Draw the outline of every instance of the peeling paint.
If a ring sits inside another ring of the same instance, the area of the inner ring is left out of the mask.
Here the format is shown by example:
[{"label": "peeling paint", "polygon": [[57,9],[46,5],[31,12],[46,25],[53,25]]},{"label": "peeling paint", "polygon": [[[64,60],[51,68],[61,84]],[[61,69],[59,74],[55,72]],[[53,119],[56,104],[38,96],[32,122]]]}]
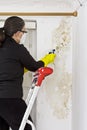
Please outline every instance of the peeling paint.
[{"label": "peeling paint", "polygon": [[56,50],[56,54],[57,56],[54,63],[54,72],[52,76],[49,76],[45,83],[45,89],[47,100],[50,106],[53,110],[53,113],[57,118],[62,119],[67,118],[68,115],[71,110],[71,95],[72,77],[72,64],[70,63],[72,59],[72,47],[71,40],[72,42],[71,35],[71,17],[65,17],[61,22],[59,26],[55,29],[53,30],[52,39],[53,49],[55,46]]}]

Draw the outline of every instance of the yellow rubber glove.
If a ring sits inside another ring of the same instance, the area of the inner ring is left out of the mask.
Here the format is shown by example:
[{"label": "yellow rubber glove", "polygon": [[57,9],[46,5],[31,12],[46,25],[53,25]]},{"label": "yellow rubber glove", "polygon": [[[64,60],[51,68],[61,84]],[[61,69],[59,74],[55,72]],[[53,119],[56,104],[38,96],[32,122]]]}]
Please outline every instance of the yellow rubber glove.
[{"label": "yellow rubber glove", "polygon": [[51,53],[46,55],[44,55],[46,56],[42,58],[41,61],[43,61],[45,65],[46,66],[51,63],[53,63],[56,56],[56,54],[55,53]]},{"label": "yellow rubber glove", "polygon": [[24,73],[28,72],[29,70],[25,68],[24,69]]}]

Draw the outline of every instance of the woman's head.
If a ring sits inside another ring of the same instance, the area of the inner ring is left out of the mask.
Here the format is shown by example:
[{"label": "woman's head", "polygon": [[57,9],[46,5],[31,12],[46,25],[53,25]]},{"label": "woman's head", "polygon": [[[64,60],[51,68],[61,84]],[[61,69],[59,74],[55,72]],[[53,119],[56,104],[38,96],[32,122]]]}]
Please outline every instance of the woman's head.
[{"label": "woman's head", "polygon": [[21,31],[25,24],[24,20],[21,18],[16,16],[12,16],[12,17],[7,18],[4,24],[4,28],[5,32],[8,36],[14,36],[12,35],[18,31]]},{"label": "woman's head", "polygon": [[[23,19],[17,16],[12,16],[8,18],[7,18],[4,24],[4,27],[0,29],[0,38],[2,35],[1,34],[10,36],[11,37],[15,37],[13,36],[17,33],[16,37],[17,36],[18,38],[19,33],[18,32],[22,33],[20,35],[20,39],[23,32],[21,32],[26,30],[24,30],[25,28],[25,23]],[[0,39],[0,42],[2,42],[3,38],[1,41]],[[19,40],[18,42],[20,42]]]}]

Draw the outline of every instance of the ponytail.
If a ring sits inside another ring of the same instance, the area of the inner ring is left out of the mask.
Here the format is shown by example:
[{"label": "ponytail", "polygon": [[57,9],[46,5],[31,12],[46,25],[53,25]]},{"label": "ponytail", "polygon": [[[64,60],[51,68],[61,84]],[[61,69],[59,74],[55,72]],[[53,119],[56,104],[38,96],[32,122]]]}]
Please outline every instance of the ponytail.
[{"label": "ponytail", "polygon": [[4,28],[0,28],[0,48],[2,46],[3,42],[5,39],[5,33]]}]

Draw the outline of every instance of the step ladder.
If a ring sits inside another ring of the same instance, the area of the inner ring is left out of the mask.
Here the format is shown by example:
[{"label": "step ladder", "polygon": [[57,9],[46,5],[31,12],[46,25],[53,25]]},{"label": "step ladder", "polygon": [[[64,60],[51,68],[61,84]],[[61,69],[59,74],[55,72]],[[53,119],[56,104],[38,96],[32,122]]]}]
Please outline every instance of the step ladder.
[{"label": "step ladder", "polygon": [[19,128],[19,130],[24,130],[26,124],[27,124],[31,125],[32,129],[32,130],[36,130],[35,125],[29,120],[28,119],[29,116],[32,108],[35,100],[37,96],[38,92],[41,87],[42,82],[46,76],[50,75],[53,71],[53,69],[49,67],[42,67],[38,69],[35,73],[33,77],[32,85],[31,86],[26,100],[27,108],[24,114],[21,124]]}]

